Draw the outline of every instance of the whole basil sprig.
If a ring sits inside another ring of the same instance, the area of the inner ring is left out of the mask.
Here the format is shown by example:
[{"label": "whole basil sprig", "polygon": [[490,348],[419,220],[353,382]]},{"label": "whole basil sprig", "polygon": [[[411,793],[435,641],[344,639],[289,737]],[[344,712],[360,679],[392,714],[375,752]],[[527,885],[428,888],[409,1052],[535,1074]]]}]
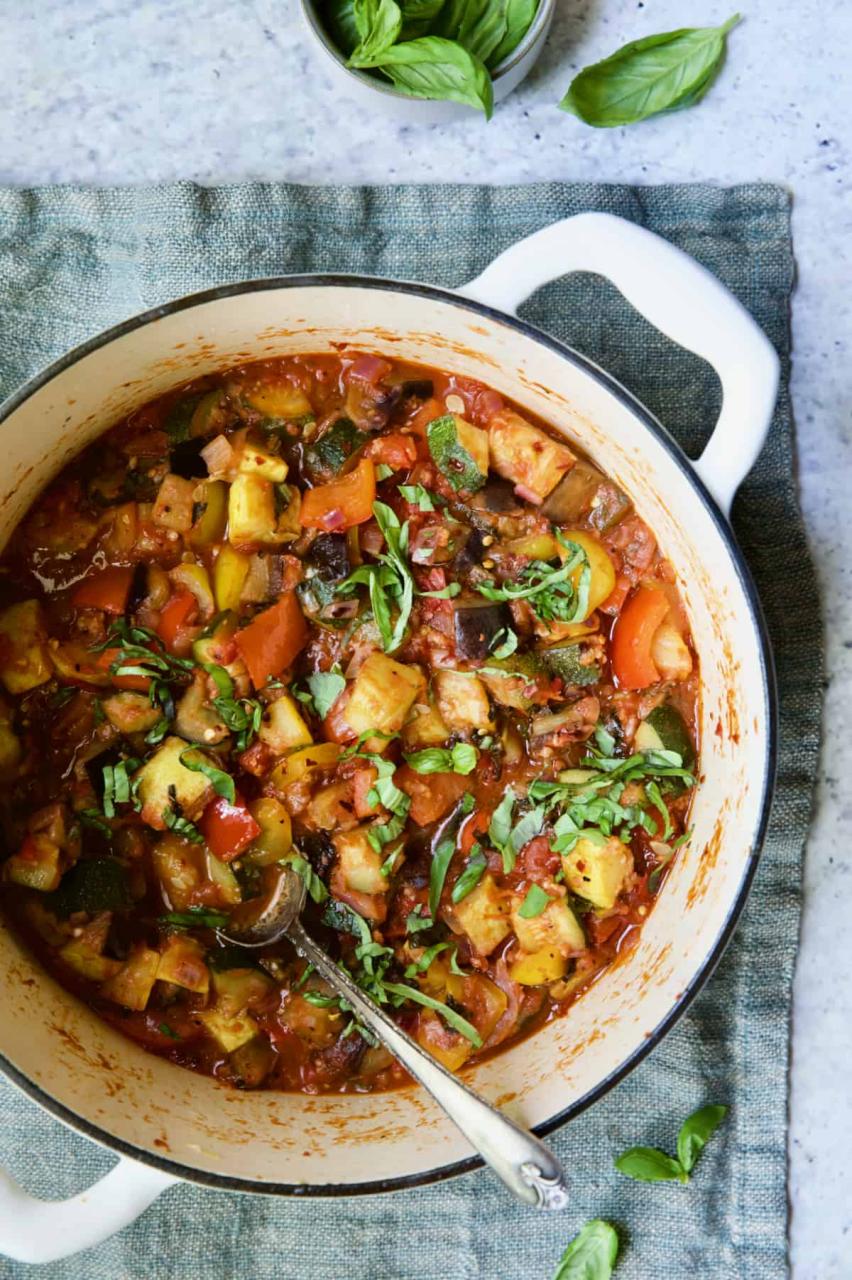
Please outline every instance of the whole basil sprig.
[{"label": "whole basil sprig", "polygon": [[738,13],[718,27],[680,29],[632,41],[607,58],[585,68],[576,76],[559,106],[594,127],[614,127],[635,123],[655,115],[688,107],[698,102],[711,86],[724,62],[728,32],[741,20]]},{"label": "whole basil sprig", "polygon": [[652,1182],[677,1180],[684,1184],[689,1182],[690,1175],[702,1150],[724,1119],[728,1110],[727,1106],[711,1104],[697,1110],[684,1121],[677,1138],[677,1157],[672,1157],[658,1148],[640,1147],[631,1148],[615,1159],[615,1166],[620,1172],[637,1181]]}]

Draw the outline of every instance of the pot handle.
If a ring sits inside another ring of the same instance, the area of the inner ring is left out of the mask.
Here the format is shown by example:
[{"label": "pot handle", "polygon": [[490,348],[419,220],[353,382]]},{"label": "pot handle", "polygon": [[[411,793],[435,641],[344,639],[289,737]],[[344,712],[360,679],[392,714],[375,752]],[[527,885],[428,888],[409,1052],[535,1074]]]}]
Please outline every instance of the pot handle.
[{"label": "pot handle", "polygon": [[510,314],[538,288],[563,274],[581,271],[596,273],[610,280],[643,316],[675,342],[706,360],[716,370],[722,385],[722,408],[714,430],[694,468],[726,516],[736,491],[754,463],[768,434],[777,395],[780,366],[775,350],[756,322],[720,280],[688,255],[654,233],[612,214],[589,212],[566,218],[526,237],[502,253],[480,275],[457,291],[464,296]]},{"label": "pot handle", "polygon": [[162,1192],[177,1179],[130,1159],[122,1158],[112,1170],[86,1191],[63,1201],[44,1201],[29,1195],[4,1171],[0,1168],[0,1252],[17,1261],[34,1264],[50,1263],[101,1243],[139,1217]]}]

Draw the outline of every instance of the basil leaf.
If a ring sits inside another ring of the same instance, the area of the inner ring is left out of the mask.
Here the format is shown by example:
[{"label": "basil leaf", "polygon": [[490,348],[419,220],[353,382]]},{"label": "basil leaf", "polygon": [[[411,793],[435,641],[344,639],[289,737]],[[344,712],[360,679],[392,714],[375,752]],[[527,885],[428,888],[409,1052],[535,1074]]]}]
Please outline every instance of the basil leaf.
[{"label": "basil leaf", "polygon": [[687,1174],[692,1170],[698,1157],[706,1144],[713,1135],[728,1113],[727,1106],[711,1104],[699,1109],[687,1118],[678,1134],[677,1149],[680,1164]]},{"label": "basil leaf", "polygon": [[510,55],[524,38],[532,24],[538,10],[539,0],[506,0],[506,29],[503,38],[487,60],[487,64],[492,70]]},{"label": "basil leaf", "polygon": [[315,903],[320,904],[328,900],[329,894],[325,885],[306,859],[301,856],[289,858],[289,864],[302,878],[305,882],[308,894]]},{"label": "basil leaf", "polygon": [[503,857],[504,872],[508,873],[514,867],[515,859],[514,851],[508,846],[512,828],[512,814],[516,798],[512,789],[508,788],[503,798],[492,814],[488,830],[489,839],[501,853]]},{"label": "basil leaf", "polygon": [[319,672],[307,677],[307,684],[311,693],[316,713],[320,719],[324,719],[333,704],[346,687],[346,681],[342,674],[333,672]]},{"label": "basil leaf", "polygon": [[386,52],[375,65],[389,76],[397,89],[411,96],[436,100],[451,100],[483,111],[488,120],[493,112],[493,87],[489,73],[481,61],[454,42],[430,35],[395,46]]},{"label": "basil leaf", "polygon": [[322,11],[326,27],[335,45],[348,57],[360,42],[360,34],[355,17],[355,0],[324,0]]},{"label": "basil leaf", "polygon": [[686,28],[647,37],[629,43],[609,57],[584,69],[575,77],[560,104],[561,108],[595,127],[612,127],[631,124],[654,115],[692,105],[706,93],[724,62],[727,34],[741,19],[736,15],[719,27]]},{"label": "basil leaf", "polygon": [[434,920],[429,916],[422,915],[419,907],[409,913],[406,922],[406,933],[412,935],[425,930],[432,928],[434,924]]},{"label": "basil leaf", "polygon": [[430,869],[429,912],[433,920],[437,920],[437,913],[444,884],[449,866],[455,852],[455,841],[450,838],[441,842],[434,853]]},{"label": "basil leaf", "polygon": [[684,1183],[688,1181],[688,1175],[677,1160],[658,1149],[646,1147],[633,1147],[614,1160],[615,1167],[623,1174],[637,1181],[648,1182],[679,1180]]},{"label": "basil leaf", "polygon": [[517,650],[519,638],[512,628],[506,627],[498,631],[491,642],[491,653],[496,660],[503,660],[509,657]]},{"label": "basil leaf", "polygon": [[610,1280],[618,1254],[619,1244],[617,1235],[613,1227],[605,1221],[596,1219],[588,1222],[569,1244],[561,1259],[553,1280]]},{"label": "basil leaf", "polygon": [[425,949],[423,955],[417,960],[408,965],[404,972],[405,977],[410,978],[427,971],[435,957],[451,945],[447,942],[439,942]]},{"label": "basil leaf", "polygon": [[233,680],[225,668],[216,664],[202,664],[203,669],[212,679],[216,687],[218,696],[228,699],[232,699],[234,694],[234,685]]},{"label": "basil leaf", "polygon": [[441,599],[450,599],[460,594],[462,589],[460,583],[456,582],[451,582],[445,587],[439,590],[429,591],[424,591],[417,593],[424,598]]},{"label": "basil leaf", "polygon": [[396,0],[354,0],[354,18],[360,37],[359,44],[350,56],[349,65],[354,67],[371,66],[375,58],[379,57],[393,45],[399,36],[402,24],[402,14]]},{"label": "basil leaf", "polygon": [[385,991],[413,1001],[437,1012],[447,1024],[466,1038],[477,1048],[481,1047],[483,1041],[473,1025],[449,1006],[428,996],[423,992],[407,984],[385,983],[383,987]]},{"label": "basil leaf", "polygon": [[440,772],[452,772],[465,776],[470,774],[476,766],[478,753],[473,745],[466,743],[457,743],[451,749],[441,748],[427,748],[404,757],[407,764],[419,774],[428,774]]},{"label": "basil leaf", "polygon": [[190,821],[181,815],[173,808],[166,808],[161,815],[165,826],[176,834],[196,844],[202,845],[206,842],[197,827]]},{"label": "basil leaf", "polygon": [[501,43],[506,35],[507,24],[504,4],[493,0],[468,0],[457,37],[458,42],[471,53],[487,63],[494,51]]},{"label": "basil leaf", "polygon": [[535,919],[543,913],[553,900],[539,885],[533,884],[529,889],[518,911],[518,915],[524,919]]},{"label": "basil leaf", "polygon": [[224,798],[233,806],[236,802],[236,791],[233,779],[229,774],[213,766],[205,758],[196,758],[194,750],[190,748],[181,752],[179,759],[182,766],[190,771],[203,774],[210,781],[218,795]]},{"label": "basil leaf", "polygon": [[430,453],[435,464],[456,491],[476,491],[485,483],[486,478],[479,469],[473,457],[458,441],[458,432],[453,415],[449,414],[432,420],[427,427],[427,442]]},{"label": "basil leaf", "polygon": [[418,507],[421,512],[433,512],[435,508],[433,500],[429,492],[420,484],[413,485],[398,485],[399,492],[407,502]]},{"label": "basil leaf", "polygon": [[193,927],[220,928],[228,924],[229,914],[203,907],[189,907],[186,912],[173,912],[159,916],[159,922],[175,928],[189,928]]},{"label": "basil leaf", "polygon": [[444,6],[445,0],[398,0],[403,13],[403,27],[401,35],[402,40],[410,40],[428,33]]},{"label": "basil leaf", "polygon": [[487,865],[487,859],[481,851],[472,855],[453,887],[451,894],[451,899],[454,904],[459,903],[473,891],[481,879]]}]

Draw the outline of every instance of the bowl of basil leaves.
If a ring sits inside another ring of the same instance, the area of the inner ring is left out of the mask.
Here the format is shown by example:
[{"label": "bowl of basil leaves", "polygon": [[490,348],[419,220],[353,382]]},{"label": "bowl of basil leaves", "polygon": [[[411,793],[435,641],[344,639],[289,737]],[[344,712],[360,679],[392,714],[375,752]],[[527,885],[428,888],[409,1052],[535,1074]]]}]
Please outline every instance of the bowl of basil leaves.
[{"label": "bowl of basil leaves", "polygon": [[341,91],[375,110],[390,112],[398,119],[437,123],[464,116],[473,108],[491,117],[494,103],[506,97],[528,73],[542,50],[554,15],[556,0],[301,0],[308,29],[326,58],[326,68],[335,76]]}]

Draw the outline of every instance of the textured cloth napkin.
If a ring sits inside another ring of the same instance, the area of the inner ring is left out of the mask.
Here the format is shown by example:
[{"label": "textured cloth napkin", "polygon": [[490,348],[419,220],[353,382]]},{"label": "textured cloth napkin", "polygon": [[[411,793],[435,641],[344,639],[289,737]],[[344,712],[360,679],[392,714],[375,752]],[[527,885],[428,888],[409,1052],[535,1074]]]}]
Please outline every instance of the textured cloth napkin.
[{"label": "textured cloth napkin", "polygon": [[[786,1272],[786,1095],[791,978],[797,942],[801,862],[818,747],[821,670],[814,577],[796,499],[793,431],[788,393],[789,349],[788,304],[793,277],[788,195],[772,186],[645,188],[556,184],[496,189],[469,187],[306,188],[259,184],[210,190],[184,185],[137,190],[0,190],[0,392],[7,394],[48,362],[93,333],[156,303],[223,282],[291,272],[344,270],[456,286],[471,278],[511,242],[569,213],[602,209],[635,220],[674,242],[719,275],[763,326],[783,359],[782,389],[769,441],[735,505],[734,526],[757,580],[775,643],[782,702],[780,772],[771,828],[754,887],[740,927],[714,977],[680,1022],[643,1064],[606,1097],[550,1139],[572,1175],[573,1204],[566,1214],[542,1217],[516,1204],[482,1171],[435,1186],[382,1197],[298,1201],[211,1192],[188,1184],[172,1188],[133,1226],[94,1250],[50,1267],[30,1268],[0,1261],[0,1276],[69,1280],[344,1280],[551,1280],[565,1244],[587,1218],[604,1217],[617,1225],[623,1243],[618,1280],[677,1278],[776,1280]],[[528,319],[597,360],[638,395],[694,456],[719,411],[719,383],[709,367],[660,336],[602,281],[584,274],[557,282],[538,293],[524,309]],[[78,1191],[109,1168],[113,1156],[67,1130],[0,1078],[0,1164],[38,1195],[56,1197]],[[709,1101],[730,1103],[732,1114],[703,1155],[691,1186],[635,1184],[613,1171],[613,1156],[632,1144],[661,1144],[671,1150],[678,1125],[691,1110]]]}]

